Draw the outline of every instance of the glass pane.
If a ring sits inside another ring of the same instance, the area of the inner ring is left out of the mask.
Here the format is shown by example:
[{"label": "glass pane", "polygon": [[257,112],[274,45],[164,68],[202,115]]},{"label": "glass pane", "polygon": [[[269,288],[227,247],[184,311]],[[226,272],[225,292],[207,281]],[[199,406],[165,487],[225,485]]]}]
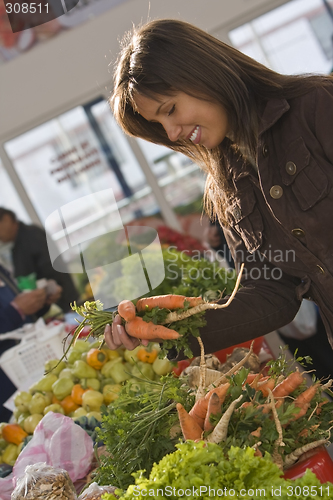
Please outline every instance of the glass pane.
[{"label": "glass pane", "polygon": [[183,213],[201,210],[201,203],[204,189],[205,179],[205,175],[196,164],[195,164],[188,158],[180,153],[174,152],[164,147],[150,143],[141,139],[137,139],[150,167],[156,176],[160,187],[162,188],[166,198],[171,206],[178,212]]},{"label": "glass pane", "polygon": [[[264,64],[279,72],[287,74],[312,73],[329,73],[332,69],[332,61],[333,47],[332,43],[333,29],[333,22],[322,0],[293,0],[229,32],[229,37],[233,45],[246,54]],[[333,7],[333,0],[327,3]]]},{"label": "glass pane", "polygon": [[[97,263],[101,252],[117,260],[118,248],[121,243],[119,236],[124,225],[160,211],[159,205],[142,171],[125,138],[115,123],[105,100],[91,106],[80,106],[6,143],[5,149],[15,168],[45,228],[56,244],[56,248],[52,249],[54,266],[58,265],[56,260],[60,255],[70,266],[71,272],[82,273],[82,251],[88,256],[87,249],[96,255]],[[112,249],[106,235],[113,233],[115,240]],[[51,252],[51,241],[49,247]]]},{"label": "glass pane", "polygon": [[16,214],[17,218],[26,223],[31,223],[31,220],[16,190],[8,174],[1,161],[0,162],[0,193],[1,207],[11,210]]}]

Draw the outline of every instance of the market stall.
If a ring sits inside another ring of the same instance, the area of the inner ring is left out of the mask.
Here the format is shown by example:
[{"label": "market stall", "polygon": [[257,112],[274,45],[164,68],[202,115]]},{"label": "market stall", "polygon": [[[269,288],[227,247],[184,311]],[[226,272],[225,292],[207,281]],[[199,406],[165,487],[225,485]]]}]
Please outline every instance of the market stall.
[{"label": "market stall", "polygon": [[[6,353],[7,359],[16,354],[17,369],[7,372],[19,388],[12,401],[14,411],[12,421],[1,423],[1,464],[0,500],[40,498],[46,500],[55,498],[89,500],[119,498],[123,499],[150,496],[161,498],[165,496],[199,498],[240,495],[245,498],[257,498],[260,487],[267,498],[333,498],[333,463],[327,451],[331,438],[332,417],[331,380],[317,380],[314,373],[307,374],[309,359],[300,357],[291,360],[285,349],[274,354],[263,337],[207,356],[198,330],[204,323],[207,304],[212,308],[222,293],[232,298],[239,281],[233,272],[222,269],[216,278],[215,264],[197,256],[186,256],[187,265],[181,258],[182,253],[173,248],[169,258],[179,271],[172,279],[172,298],[169,283],[164,281],[157,291],[137,301],[120,301],[117,310],[126,322],[137,321],[146,325],[139,337],[147,338],[143,332],[153,328],[153,335],[165,339],[161,345],[151,342],[147,347],[139,346],[131,351],[124,349],[112,350],[103,345],[103,333],[106,324],[111,322],[117,311],[104,311],[98,302],[90,301],[74,308],[81,321],[76,328],[61,323],[46,325],[31,333],[15,352]],[[174,364],[165,357],[168,349],[179,345],[187,355],[186,359]],[[193,358],[189,340],[196,337],[201,347],[201,356]],[[24,365],[24,353],[30,353],[30,367],[22,375],[18,364]],[[42,356],[47,350],[46,363],[34,363],[34,354]],[[27,381],[28,373],[34,373],[34,382]],[[185,270],[196,269],[195,279]],[[17,377],[26,377],[24,387]]]}]

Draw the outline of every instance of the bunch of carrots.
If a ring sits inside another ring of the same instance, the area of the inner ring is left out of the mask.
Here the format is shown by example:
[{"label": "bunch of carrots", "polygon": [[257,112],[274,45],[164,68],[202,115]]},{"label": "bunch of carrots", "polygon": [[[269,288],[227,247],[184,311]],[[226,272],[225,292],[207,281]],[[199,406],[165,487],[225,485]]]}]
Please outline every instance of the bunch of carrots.
[{"label": "bunch of carrots", "polygon": [[[192,353],[188,346],[187,337],[182,335],[169,326],[175,323],[193,317],[192,325],[186,324],[185,331],[198,337],[198,328],[206,323],[200,318],[205,310],[225,308],[229,306],[239,287],[244,265],[242,264],[232,293],[226,303],[206,302],[200,297],[189,297],[181,295],[169,294],[139,299],[135,304],[130,300],[124,300],[119,303],[117,311],[113,312],[103,309],[103,304],[98,300],[90,302],[86,301],[83,305],[71,304],[71,308],[83,318],[75,329],[72,339],[62,359],[64,358],[69,350],[74,344],[85,326],[90,326],[89,336],[99,338],[104,336],[105,325],[112,323],[117,312],[122,318],[128,334],[138,339],[151,341],[157,339],[173,342],[179,340],[178,347],[184,348],[184,353],[190,357]],[[166,344],[166,348],[171,348],[170,342]],[[184,332],[184,324],[179,329]],[[100,343],[103,344],[104,338]]]},{"label": "bunch of carrots", "polygon": [[[213,384],[207,387],[204,395],[200,395],[188,413],[181,404],[177,404],[177,409],[184,440],[205,441],[227,446],[253,446],[260,457],[265,450],[270,452],[275,463],[282,469],[290,467],[305,453],[329,442],[332,423],[332,403],[322,396],[322,392],[329,389],[333,381],[322,384],[317,380],[307,388],[304,375],[296,369],[286,376],[265,376],[261,373],[251,374],[242,366],[250,354],[251,349],[243,360]],[[321,415],[325,408],[325,419]]]}]

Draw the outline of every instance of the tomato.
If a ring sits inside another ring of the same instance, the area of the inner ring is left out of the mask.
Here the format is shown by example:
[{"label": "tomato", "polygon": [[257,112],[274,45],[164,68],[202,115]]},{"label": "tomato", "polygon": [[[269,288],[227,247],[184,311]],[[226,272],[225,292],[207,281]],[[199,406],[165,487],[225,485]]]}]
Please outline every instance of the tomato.
[{"label": "tomato", "polygon": [[176,366],[173,367],[172,371],[176,377],[179,377],[183,370],[189,366],[193,358],[190,360],[188,359],[179,361]]}]

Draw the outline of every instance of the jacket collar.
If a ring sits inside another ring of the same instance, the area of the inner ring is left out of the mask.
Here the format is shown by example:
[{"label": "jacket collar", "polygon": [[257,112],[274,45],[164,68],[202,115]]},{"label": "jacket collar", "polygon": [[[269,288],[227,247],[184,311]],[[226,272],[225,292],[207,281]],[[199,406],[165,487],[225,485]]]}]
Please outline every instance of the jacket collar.
[{"label": "jacket collar", "polygon": [[262,134],[277,122],[281,116],[285,113],[290,109],[290,105],[286,99],[270,99],[267,103],[265,107],[261,117],[261,121],[259,127],[259,136]]}]

